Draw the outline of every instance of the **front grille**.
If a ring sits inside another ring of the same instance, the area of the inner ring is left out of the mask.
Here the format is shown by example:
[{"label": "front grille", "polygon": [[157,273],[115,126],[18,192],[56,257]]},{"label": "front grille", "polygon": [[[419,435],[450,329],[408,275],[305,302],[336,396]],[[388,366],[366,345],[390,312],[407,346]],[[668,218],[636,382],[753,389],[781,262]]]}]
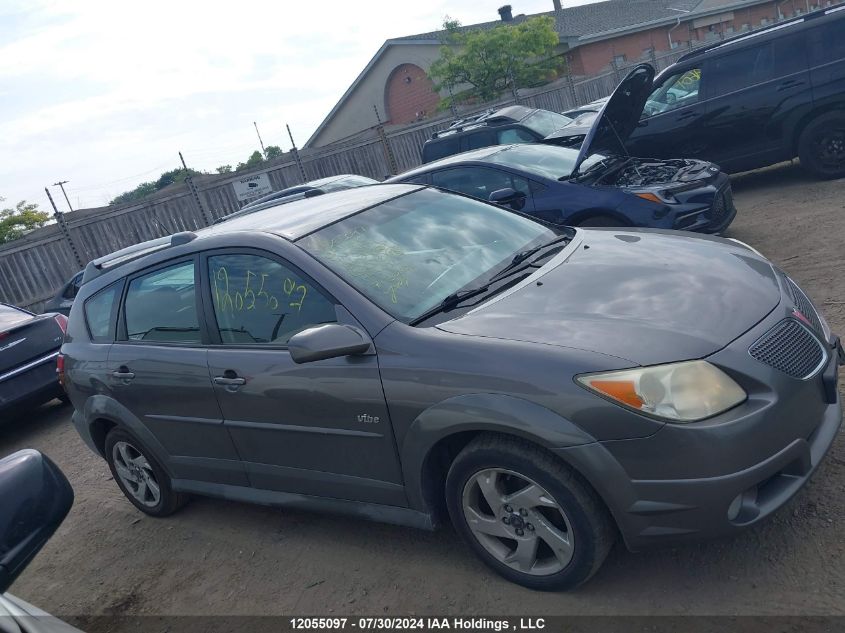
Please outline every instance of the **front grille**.
[{"label": "front grille", "polygon": [[821,324],[818,314],[810,300],[797,284],[787,277],[788,286],[794,303],[796,307],[810,322],[814,330],[821,335],[824,336],[823,330]]},{"label": "front grille", "polygon": [[732,188],[729,185],[715,193],[713,203],[706,215],[712,225],[717,226],[721,225],[730,214],[733,208]]},{"label": "front grille", "polygon": [[785,319],[777,324],[753,344],[749,349],[750,355],[757,360],[795,378],[804,379],[812,377],[821,367],[825,359],[825,352],[819,340],[802,324],[798,321],[793,319]]}]

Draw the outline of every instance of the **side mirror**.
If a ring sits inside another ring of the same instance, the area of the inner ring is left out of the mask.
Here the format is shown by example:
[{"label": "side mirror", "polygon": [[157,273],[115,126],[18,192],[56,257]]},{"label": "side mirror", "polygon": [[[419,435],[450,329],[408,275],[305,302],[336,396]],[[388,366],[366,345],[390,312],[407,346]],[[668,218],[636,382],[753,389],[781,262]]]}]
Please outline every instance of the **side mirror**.
[{"label": "side mirror", "polygon": [[365,333],[353,326],[334,323],[309,328],[292,336],[287,344],[293,361],[298,364],[338,357],[365,353],[371,347],[371,340]]},{"label": "side mirror", "polygon": [[4,593],[49,539],[65,518],[72,505],[74,496],[71,486],[61,471],[49,458],[32,449],[25,449],[0,460],[0,562],[0,593]]},{"label": "side mirror", "polygon": [[512,188],[504,188],[492,192],[489,196],[488,200],[493,203],[505,206],[509,206],[515,210],[521,210],[525,205],[527,197],[525,193],[517,191]]}]

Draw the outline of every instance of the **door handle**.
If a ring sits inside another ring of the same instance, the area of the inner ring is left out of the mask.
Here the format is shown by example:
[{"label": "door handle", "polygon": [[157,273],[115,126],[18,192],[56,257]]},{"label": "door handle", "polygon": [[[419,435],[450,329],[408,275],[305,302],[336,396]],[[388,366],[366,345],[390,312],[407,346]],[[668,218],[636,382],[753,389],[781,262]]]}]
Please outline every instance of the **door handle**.
[{"label": "door handle", "polygon": [[802,81],[796,80],[788,80],[778,85],[777,91],[781,91],[802,85],[806,82]]},{"label": "door handle", "polygon": [[694,117],[698,113],[694,112],[685,112],[677,117],[676,119],[677,121],[681,121]]},{"label": "door handle", "polygon": [[246,379],[239,377],[215,376],[214,379],[214,383],[223,386],[240,386],[246,384]]},{"label": "door handle", "polygon": [[128,367],[122,366],[117,370],[112,372],[112,376],[116,379],[126,382],[130,381],[135,378],[135,373],[128,370]]}]

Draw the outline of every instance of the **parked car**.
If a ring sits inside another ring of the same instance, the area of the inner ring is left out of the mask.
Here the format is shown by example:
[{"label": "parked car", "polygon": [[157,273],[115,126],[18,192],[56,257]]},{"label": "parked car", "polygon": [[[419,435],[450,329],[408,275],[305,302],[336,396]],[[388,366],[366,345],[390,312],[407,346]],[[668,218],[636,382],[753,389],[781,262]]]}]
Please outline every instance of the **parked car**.
[{"label": "parked car", "polygon": [[162,517],[180,508],[191,494],[341,512],[360,517],[432,529],[448,516],[476,554],[504,577],[529,587],[547,589],[577,586],[598,570],[618,532],[632,550],[735,533],[766,518],[795,494],[819,466],[841,423],[836,374],[843,355],[838,339],[800,288],[760,254],[739,242],[686,233],[640,230],[587,230],[549,225],[508,209],[430,187],[382,184],[295,201],[280,214],[270,208],[194,234],[179,234],[166,244],[88,266],[62,351],[65,382],[75,409],[73,423],[88,447],[106,460],[120,489],[141,512]]},{"label": "parked car", "polygon": [[281,190],[273,192],[248,203],[232,214],[222,217],[215,221],[215,224],[246,213],[277,205],[281,201],[285,199],[297,199],[311,195],[318,195],[324,193],[373,184],[378,184],[377,180],[363,176],[347,174],[315,180]]},{"label": "parked car", "polygon": [[447,129],[436,133],[423,144],[421,160],[423,164],[452,155],[480,148],[504,144],[537,142],[571,122],[569,117],[547,110],[517,106],[509,106],[496,110],[489,110],[475,116],[457,120]]},{"label": "parked car", "polygon": [[597,113],[608,100],[610,97],[605,97],[563,112],[563,115],[571,119],[575,119],[586,113]]},{"label": "parked car", "polygon": [[64,315],[52,313],[37,315],[17,307],[0,303],[0,413],[6,414],[13,409],[17,410],[41,404],[57,397],[64,398],[65,394],[56,377],[56,362],[68,320]]},{"label": "parked car", "polygon": [[819,178],[845,177],[845,13],[838,7],[814,12],[725,40],[689,53],[657,76],[641,122],[626,143],[631,154],[668,158],[682,155],[716,162],[726,171],[732,173],[757,168],[798,157],[803,168]]},{"label": "parked car", "polygon": [[5,592],[41,549],[65,518],[73,502],[73,490],[59,468],[49,458],[34,450],[26,449],[0,459],[0,530],[0,628],[4,631],[24,631],[28,633],[81,633],[79,630],[20,599]]},{"label": "parked car", "polygon": [[70,309],[77,293],[82,279],[83,271],[79,271],[71,277],[61,289],[50,299],[45,303],[44,312],[51,312],[64,314],[65,316],[69,315]]}]

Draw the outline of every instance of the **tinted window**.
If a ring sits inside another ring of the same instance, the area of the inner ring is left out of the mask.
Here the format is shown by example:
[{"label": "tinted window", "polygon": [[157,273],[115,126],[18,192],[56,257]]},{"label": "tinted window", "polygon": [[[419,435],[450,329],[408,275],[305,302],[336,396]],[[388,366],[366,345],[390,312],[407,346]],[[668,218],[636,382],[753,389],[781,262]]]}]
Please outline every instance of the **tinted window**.
[{"label": "tinted window", "polygon": [[485,131],[469,134],[467,137],[467,149],[470,150],[486,147],[496,144],[495,134],[491,131]]},{"label": "tinted window", "polygon": [[445,139],[426,143],[423,149],[423,160],[427,162],[455,154],[460,153],[460,147],[459,138],[453,137]]},{"label": "tinted window", "polygon": [[715,97],[730,93],[771,79],[773,75],[772,48],[770,42],[762,45],[744,49],[712,59],[706,67],[708,90],[709,96]]},{"label": "tinted window", "polygon": [[534,137],[526,131],[518,128],[500,131],[498,134],[498,144],[530,143],[535,141]]},{"label": "tinted window", "polygon": [[63,298],[67,299],[71,299],[75,298],[78,293],[79,289],[79,285],[82,277],[82,273],[78,273],[78,274],[74,276],[68,284],[63,294]]},{"label": "tinted window", "polygon": [[502,264],[511,262],[514,255],[532,245],[550,240],[556,235],[543,225],[495,206],[431,189],[425,189],[386,202],[333,224],[299,240],[297,244],[322,261],[391,315],[404,321],[411,321],[461,287],[501,269]]},{"label": "tinted window", "polygon": [[191,343],[199,343],[201,339],[196,307],[195,294],[194,263],[190,261],[165,268],[134,279],[130,282],[125,301],[125,321],[128,340],[137,341]]},{"label": "tinted window", "polygon": [[432,183],[436,186],[479,198],[486,201],[492,192],[500,189],[513,187],[513,181],[509,173],[495,169],[480,167],[457,167],[432,174]]},{"label": "tinted window", "polygon": [[122,282],[117,282],[100,291],[86,300],[84,310],[86,322],[93,342],[112,342],[114,338],[114,321],[113,317],[115,308],[119,299],[119,292],[122,287]]},{"label": "tinted window", "polygon": [[774,60],[774,77],[781,77],[807,70],[807,60],[806,37],[802,34],[794,34],[787,36],[782,36],[777,38],[772,41]]},{"label": "tinted window", "polygon": [[28,313],[11,306],[0,304],[0,332],[12,327],[20,323],[28,320],[33,317]]},{"label": "tinted window", "polygon": [[699,101],[699,92],[702,74],[700,69],[696,68],[683,71],[669,77],[657,88],[651,94],[644,107],[643,115],[650,116],[689,105]]},{"label": "tinted window", "polygon": [[293,334],[312,326],[336,321],[335,305],[311,281],[289,268],[271,259],[251,254],[214,255],[208,259],[213,305],[221,340],[225,344],[247,345],[260,344],[285,344]]},{"label": "tinted window", "polygon": [[810,48],[810,63],[815,66],[838,60],[845,59],[845,37],[842,36],[845,29],[845,21],[840,19],[815,28],[808,31],[808,37]]}]

